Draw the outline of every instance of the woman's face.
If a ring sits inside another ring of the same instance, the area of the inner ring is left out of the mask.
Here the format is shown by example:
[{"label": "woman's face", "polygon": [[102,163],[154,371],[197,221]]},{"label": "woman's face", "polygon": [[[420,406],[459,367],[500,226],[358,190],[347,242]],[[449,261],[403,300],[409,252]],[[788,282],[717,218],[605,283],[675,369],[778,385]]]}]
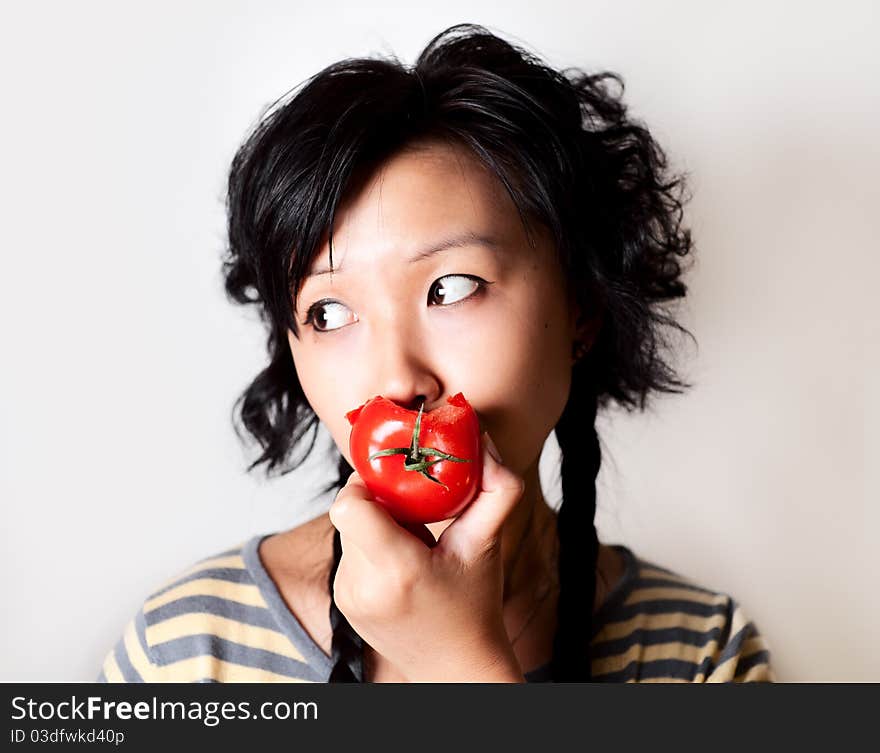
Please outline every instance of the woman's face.
[{"label": "woman's face", "polygon": [[[462,391],[497,445],[506,465],[527,480],[527,493],[534,490],[542,445],[563,411],[569,391],[578,308],[568,303],[562,271],[543,227],[535,227],[537,249],[530,248],[516,208],[500,182],[464,150],[444,144],[421,145],[393,156],[338,210],[334,227],[333,274],[316,274],[329,269],[329,247],[325,242],[299,292],[295,313],[300,337],[288,333],[294,364],[307,399],[350,465],[348,412],[378,394],[414,410],[424,398],[426,411],[445,404],[446,398]],[[303,325],[310,307],[318,302],[310,325]],[[427,256],[427,249],[443,248]]]}]

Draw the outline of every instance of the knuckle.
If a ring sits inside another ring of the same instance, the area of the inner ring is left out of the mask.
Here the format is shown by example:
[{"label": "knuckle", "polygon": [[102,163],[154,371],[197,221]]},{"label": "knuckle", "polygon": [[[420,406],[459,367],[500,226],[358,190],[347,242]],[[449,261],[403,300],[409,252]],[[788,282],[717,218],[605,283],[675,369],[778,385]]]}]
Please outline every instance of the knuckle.
[{"label": "knuckle", "polygon": [[381,577],[373,578],[367,583],[358,588],[357,597],[359,609],[374,617],[383,617],[393,619],[405,613],[408,605],[411,601],[414,585],[414,580],[411,574],[405,572],[403,568],[394,567],[384,571]]},{"label": "knuckle", "polygon": [[373,616],[382,614],[389,600],[383,586],[378,579],[361,584],[357,590],[356,597],[357,607],[358,611],[362,614]]},{"label": "knuckle", "polygon": [[387,570],[387,576],[390,582],[391,590],[396,594],[397,598],[403,600],[407,599],[415,588],[416,583],[415,568],[411,566],[409,562],[402,562]]},{"label": "knuckle", "polygon": [[328,514],[330,519],[334,526],[338,528],[343,521],[350,510],[350,501],[340,493],[328,509]]},{"label": "knuckle", "polygon": [[333,600],[340,611],[347,616],[352,610],[351,592],[347,585],[347,581],[338,574],[334,582]]}]

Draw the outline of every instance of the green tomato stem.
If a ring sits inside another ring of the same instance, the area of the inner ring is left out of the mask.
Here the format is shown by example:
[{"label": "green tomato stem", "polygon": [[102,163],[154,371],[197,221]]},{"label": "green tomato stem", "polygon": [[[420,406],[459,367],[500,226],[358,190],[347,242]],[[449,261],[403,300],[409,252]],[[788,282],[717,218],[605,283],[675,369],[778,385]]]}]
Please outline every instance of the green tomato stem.
[{"label": "green tomato stem", "polygon": [[418,441],[420,430],[422,413],[423,413],[424,402],[422,402],[414,425],[412,440],[412,453],[413,457],[419,457],[419,450]]},{"label": "green tomato stem", "polygon": [[379,451],[370,455],[369,458],[371,460],[377,457],[394,455],[401,454],[409,456],[411,448],[409,447],[402,448],[391,448]]},{"label": "green tomato stem", "polygon": [[[453,462],[471,462],[470,459],[462,458],[428,447],[419,447],[419,439],[424,402],[422,402],[414,425],[411,446],[385,449],[369,455],[370,460],[383,456],[404,455],[404,470],[418,472],[427,479],[442,486],[448,491],[448,487],[428,472],[428,468],[437,463],[447,460]],[[428,461],[422,458],[432,456],[439,458],[435,460]]]},{"label": "green tomato stem", "polygon": [[420,448],[420,454],[428,456],[437,456],[442,459],[454,462],[471,462],[471,459],[460,458],[432,448]]}]

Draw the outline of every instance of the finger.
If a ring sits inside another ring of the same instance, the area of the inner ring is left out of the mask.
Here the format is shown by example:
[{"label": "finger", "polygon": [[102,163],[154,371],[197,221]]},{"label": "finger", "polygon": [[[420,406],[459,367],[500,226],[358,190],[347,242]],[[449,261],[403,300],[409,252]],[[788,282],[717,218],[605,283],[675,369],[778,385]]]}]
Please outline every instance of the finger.
[{"label": "finger", "polygon": [[525,487],[525,481],[500,462],[489,452],[487,443],[488,433],[484,432],[482,436],[482,448],[483,472],[480,493],[458,518],[445,529],[438,542],[448,546],[453,546],[462,554],[472,554],[482,550],[496,542],[500,536],[503,525],[522,497]]},{"label": "finger", "polygon": [[375,501],[360,476],[355,471],[339,493],[328,511],[331,522],[339,531],[345,545],[357,547],[367,560],[377,567],[388,566],[401,557],[417,557],[424,553],[425,543],[416,535],[400,526],[382,506]]}]

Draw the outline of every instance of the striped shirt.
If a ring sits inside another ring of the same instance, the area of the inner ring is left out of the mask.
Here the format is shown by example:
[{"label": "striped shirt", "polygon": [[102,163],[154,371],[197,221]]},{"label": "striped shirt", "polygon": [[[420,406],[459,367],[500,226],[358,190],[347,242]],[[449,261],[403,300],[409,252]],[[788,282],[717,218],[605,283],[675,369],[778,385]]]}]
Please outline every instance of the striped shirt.
[{"label": "striped shirt", "polygon": [[[106,656],[98,682],[327,682],[332,667],[330,657],[316,644],[287,606],[259,557],[258,546],[269,534],[255,536],[232,549],[201,561],[150,595]],[[732,597],[700,586],[671,571],[638,558],[624,545],[613,546],[625,559],[625,573],[594,617],[591,647],[594,682],[775,682],[769,650],[763,637]],[[528,682],[549,682],[548,664],[525,674]]]}]

